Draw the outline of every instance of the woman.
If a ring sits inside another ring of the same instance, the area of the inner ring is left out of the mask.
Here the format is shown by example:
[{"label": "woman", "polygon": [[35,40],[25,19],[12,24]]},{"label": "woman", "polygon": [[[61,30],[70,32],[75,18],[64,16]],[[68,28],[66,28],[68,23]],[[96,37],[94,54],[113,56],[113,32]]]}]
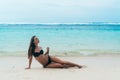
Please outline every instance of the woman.
[{"label": "woman", "polygon": [[70,62],[66,61],[64,61],[56,57],[52,56],[49,55],[49,47],[47,47],[47,52],[46,50],[45,54],[43,54],[44,52],[42,49],[42,47],[38,46],[39,40],[36,36],[34,36],[31,38],[30,45],[28,51],[29,66],[25,69],[30,69],[31,67],[32,60],[33,56],[34,56],[37,61],[42,64],[44,68],[62,68],[75,67],[82,68],[83,66]]}]

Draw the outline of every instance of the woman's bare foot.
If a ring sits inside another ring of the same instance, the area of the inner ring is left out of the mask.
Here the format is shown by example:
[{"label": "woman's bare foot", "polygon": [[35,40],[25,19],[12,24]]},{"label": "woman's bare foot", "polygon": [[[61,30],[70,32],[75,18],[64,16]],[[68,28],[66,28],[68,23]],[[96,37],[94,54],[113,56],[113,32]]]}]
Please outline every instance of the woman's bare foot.
[{"label": "woman's bare foot", "polygon": [[78,66],[78,68],[82,68],[84,66]]},{"label": "woman's bare foot", "polygon": [[78,68],[85,68],[88,67],[84,65],[80,66],[79,64]]}]

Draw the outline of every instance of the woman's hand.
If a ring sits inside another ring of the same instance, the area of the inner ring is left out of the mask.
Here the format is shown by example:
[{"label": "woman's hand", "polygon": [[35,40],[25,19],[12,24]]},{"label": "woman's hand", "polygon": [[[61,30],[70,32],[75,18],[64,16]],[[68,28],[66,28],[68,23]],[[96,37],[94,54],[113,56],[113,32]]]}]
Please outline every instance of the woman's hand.
[{"label": "woman's hand", "polygon": [[49,47],[45,48],[48,50],[45,52],[45,55],[48,55],[49,53]]},{"label": "woman's hand", "polygon": [[49,51],[49,47],[47,47],[47,51]]},{"label": "woman's hand", "polygon": [[24,68],[26,69],[30,69],[30,67],[26,67],[28,68]]}]

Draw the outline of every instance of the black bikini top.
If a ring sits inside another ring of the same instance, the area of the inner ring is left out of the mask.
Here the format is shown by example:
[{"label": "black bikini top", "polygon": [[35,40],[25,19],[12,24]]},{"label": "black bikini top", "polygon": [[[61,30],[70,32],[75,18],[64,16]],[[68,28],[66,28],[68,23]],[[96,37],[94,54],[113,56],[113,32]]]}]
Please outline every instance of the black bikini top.
[{"label": "black bikini top", "polygon": [[43,54],[45,52],[42,50],[39,51],[41,52],[34,52],[33,55],[34,57],[38,57],[38,56]]}]

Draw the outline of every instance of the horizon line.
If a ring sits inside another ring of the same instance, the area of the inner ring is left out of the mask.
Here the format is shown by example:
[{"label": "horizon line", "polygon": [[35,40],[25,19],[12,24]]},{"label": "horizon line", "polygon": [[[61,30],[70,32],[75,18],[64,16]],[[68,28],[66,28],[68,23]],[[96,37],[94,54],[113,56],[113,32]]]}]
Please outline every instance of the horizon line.
[{"label": "horizon line", "polygon": [[120,24],[120,22],[72,22],[74,23],[70,22],[65,23],[61,22],[60,23],[58,22],[54,22],[48,23],[50,22],[46,23],[48,22],[44,23],[29,23],[25,22],[27,23],[20,22],[22,23],[17,22],[19,23],[0,23],[1,24]]}]

